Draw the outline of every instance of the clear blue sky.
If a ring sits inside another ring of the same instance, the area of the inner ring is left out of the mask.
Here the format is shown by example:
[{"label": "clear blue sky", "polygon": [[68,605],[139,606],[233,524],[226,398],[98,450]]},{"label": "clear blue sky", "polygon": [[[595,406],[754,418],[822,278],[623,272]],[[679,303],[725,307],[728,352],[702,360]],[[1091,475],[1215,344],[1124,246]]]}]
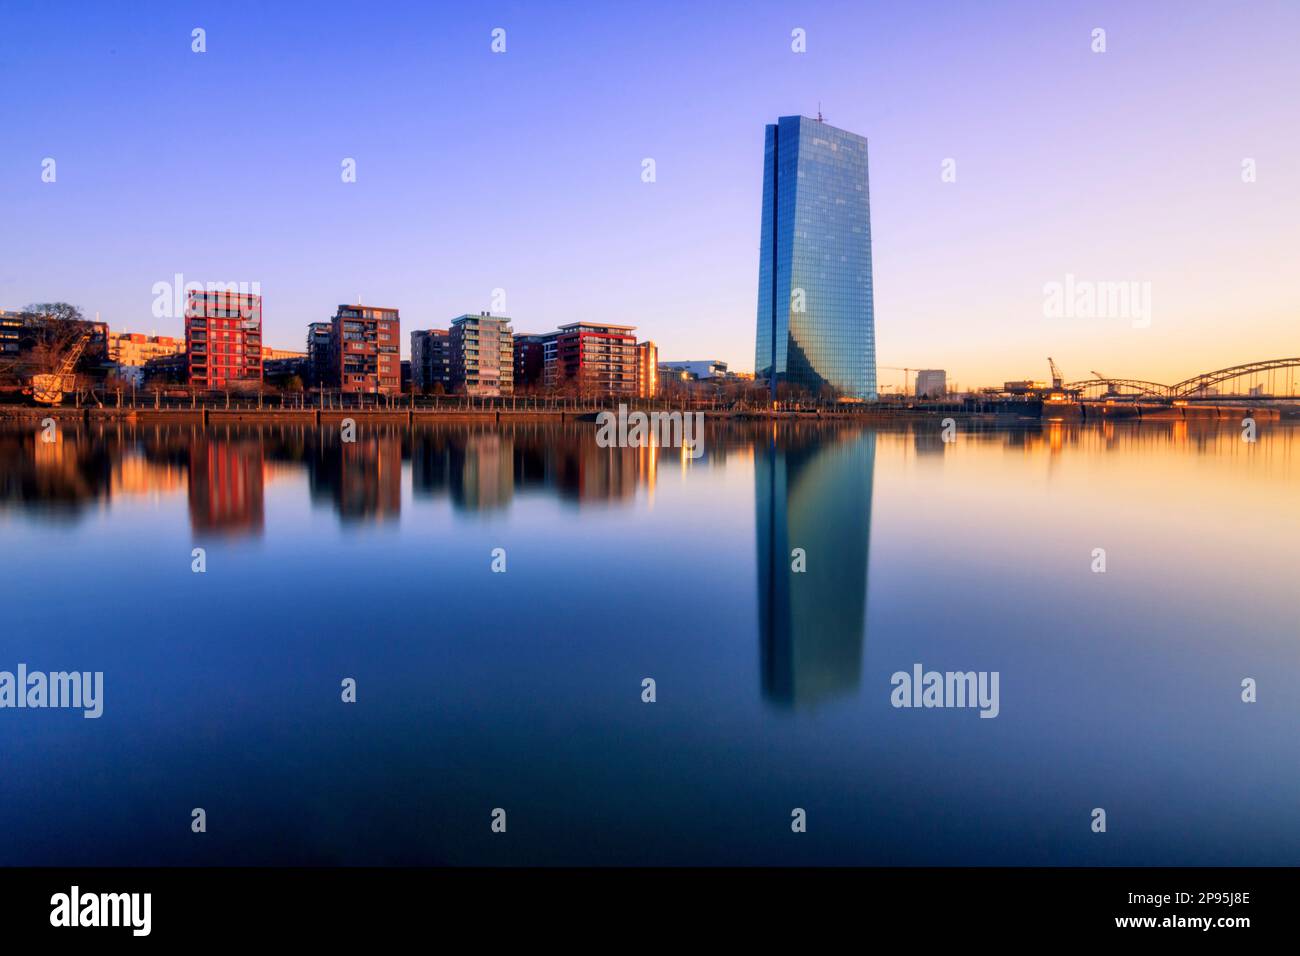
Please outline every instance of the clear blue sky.
[{"label": "clear blue sky", "polygon": [[[181,271],[188,280],[261,282],[268,345],[301,349],[305,325],[356,299],[401,308],[404,330],[445,325],[454,315],[488,308],[499,286],[518,331],[540,331],[577,318],[626,322],[660,343],[662,358],[720,358],[752,368],[763,127],[781,114],[816,114],[870,138],[879,362],[947,368],[961,382],[1044,375],[1049,353],[1075,378],[1096,366],[1111,374],[1176,379],[1219,364],[1300,353],[1295,329],[1300,311],[1300,110],[1299,3],[520,3],[5,3],[0,12],[0,223],[0,308],[63,298],[125,330],[179,333],[180,321],[152,317],[153,285]],[[1043,284],[1066,276],[1152,282],[1153,325],[1043,319]],[[1242,158],[1257,158],[1258,182],[1240,182]],[[1107,29],[1107,53],[1090,52],[1090,30]],[[357,159],[358,183],[339,181],[344,157]],[[42,158],[57,159],[57,183],[40,182]],[[207,29],[207,53],[191,53],[192,28]],[[492,28],[506,29],[507,53],[490,52]],[[807,30],[807,54],[790,51],[793,28]],[[642,158],[656,159],[657,182],[641,182]],[[940,164],[955,157],[958,182],[942,183]]]}]

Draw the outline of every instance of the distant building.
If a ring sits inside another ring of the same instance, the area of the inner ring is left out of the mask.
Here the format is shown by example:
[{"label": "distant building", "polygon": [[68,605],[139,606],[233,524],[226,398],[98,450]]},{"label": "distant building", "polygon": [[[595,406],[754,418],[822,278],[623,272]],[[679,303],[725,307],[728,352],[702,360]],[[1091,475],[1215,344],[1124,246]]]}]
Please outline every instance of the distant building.
[{"label": "distant building", "polygon": [[575,382],[581,395],[638,395],[638,355],[634,327],[604,323],[577,322],[563,326],[545,342],[544,376],[547,387],[556,387]]},{"label": "distant building", "polygon": [[262,299],[260,295],[225,291],[209,291],[191,290],[188,295],[185,316],[187,378],[198,389],[219,389],[238,384],[260,384],[262,380],[261,334],[262,330]]},{"label": "distant building", "polygon": [[843,398],[873,400],[877,397],[868,169],[868,141],[864,137],[803,116],[784,116],[766,127],[761,220],[755,372],[768,379],[775,399],[778,382],[805,388],[814,394],[834,393]]},{"label": "distant building", "polygon": [[305,383],[308,377],[308,358],[306,352],[263,347],[263,371],[264,379],[286,380],[296,376]]},{"label": "distant building", "polygon": [[401,385],[400,358],[400,318],[398,309],[340,304],[331,322],[329,371],[326,385],[346,393],[369,394],[399,394]]},{"label": "distant building", "polygon": [[671,383],[689,383],[695,381],[688,372],[667,363],[659,363],[657,371],[657,388],[660,392]]},{"label": "distant building", "polygon": [[451,374],[452,390],[475,396],[495,396],[513,394],[514,349],[510,318],[484,312],[473,315],[463,315],[453,320],[449,331],[451,354]]},{"label": "distant building", "polygon": [[918,370],[915,387],[915,396],[919,398],[942,398],[947,394],[946,375],[946,370]]},{"label": "distant building", "polygon": [[514,371],[513,378],[515,391],[535,389],[541,387],[544,383],[545,355],[545,345],[548,335],[527,333],[515,333],[513,337],[514,359]]},{"label": "distant building", "polygon": [[302,351],[264,347],[262,351],[263,361],[293,359],[307,359],[307,353]]},{"label": "distant building", "polygon": [[314,387],[322,386],[329,378],[332,329],[332,322],[313,322],[308,327],[306,345],[308,384]]},{"label": "distant building", "polygon": [[[0,310],[0,354],[17,355],[34,348],[47,339],[53,324],[43,315],[29,312],[6,310]],[[106,322],[77,319],[77,325],[90,336],[83,353],[79,366],[85,369],[107,361],[109,330]]]},{"label": "distant building", "polygon": [[449,329],[431,329],[411,331],[411,387],[417,392],[434,391],[439,384],[445,392],[451,392],[451,342]]},{"label": "distant building", "polygon": [[139,384],[144,385],[155,384],[159,385],[178,384],[186,384],[188,377],[188,356],[184,351],[173,355],[162,356],[150,359],[144,364],[140,371]]},{"label": "distant building", "polygon": [[145,383],[145,367],[151,360],[172,356],[183,355],[185,350],[185,339],[163,336],[148,336],[138,333],[109,333],[107,340],[108,361],[116,366],[115,371],[120,378],[139,386]]},{"label": "distant building", "polygon": [[1012,395],[1031,395],[1036,393],[1045,392],[1048,388],[1048,383],[1033,380],[1004,381],[1003,392]]},{"label": "distant building", "polygon": [[658,375],[658,350],[656,344],[648,340],[637,344],[637,395],[646,398],[654,397],[657,393]]},{"label": "distant building", "polygon": [[27,314],[8,310],[0,310],[0,354],[9,355],[16,354],[21,351],[24,325]]},{"label": "distant building", "polygon": [[687,376],[694,379],[725,378],[728,374],[728,364],[720,360],[692,360],[690,361],[668,361],[659,363],[659,368],[671,373],[678,373],[685,372]]},{"label": "distant building", "polygon": [[185,351],[185,339],[166,336],[148,336],[138,333],[110,333],[108,337],[107,350],[109,361],[121,366],[134,367],[142,367],[151,359],[177,354]]}]

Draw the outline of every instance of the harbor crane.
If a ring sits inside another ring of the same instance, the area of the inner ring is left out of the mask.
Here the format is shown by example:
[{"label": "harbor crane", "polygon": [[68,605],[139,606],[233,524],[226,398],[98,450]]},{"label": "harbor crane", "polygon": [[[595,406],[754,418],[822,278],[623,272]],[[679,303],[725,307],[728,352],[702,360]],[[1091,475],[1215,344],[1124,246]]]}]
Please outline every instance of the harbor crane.
[{"label": "harbor crane", "polygon": [[1048,360],[1051,373],[1051,386],[1053,390],[1059,390],[1063,388],[1064,384],[1063,377],[1053,358],[1049,356]]},{"label": "harbor crane", "polygon": [[89,332],[81,334],[60,361],[56,370],[52,373],[43,373],[32,375],[30,383],[30,394],[37,403],[45,405],[56,405],[61,403],[65,392],[70,391],[75,384],[75,368],[91,338]]}]

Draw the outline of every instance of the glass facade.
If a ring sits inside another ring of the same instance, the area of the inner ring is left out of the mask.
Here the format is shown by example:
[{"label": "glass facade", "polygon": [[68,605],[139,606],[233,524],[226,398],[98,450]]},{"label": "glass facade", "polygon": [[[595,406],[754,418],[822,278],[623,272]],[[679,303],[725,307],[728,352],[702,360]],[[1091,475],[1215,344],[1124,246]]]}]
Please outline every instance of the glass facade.
[{"label": "glass facade", "polygon": [[774,392],[778,382],[799,386],[819,397],[877,398],[872,279],[867,139],[803,116],[788,116],[766,127],[755,372],[771,382]]}]

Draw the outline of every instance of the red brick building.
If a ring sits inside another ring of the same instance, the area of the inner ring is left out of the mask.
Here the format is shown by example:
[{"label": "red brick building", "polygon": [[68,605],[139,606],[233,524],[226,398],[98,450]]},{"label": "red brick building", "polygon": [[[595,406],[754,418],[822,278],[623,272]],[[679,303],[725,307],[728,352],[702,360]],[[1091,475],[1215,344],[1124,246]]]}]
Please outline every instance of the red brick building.
[{"label": "red brick building", "polygon": [[639,393],[638,370],[638,349],[633,326],[578,322],[563,326],[545,341],[545,384],[549,387],[556,387],[575,382],[580,395],[623,395],[634,396]]},{"label": "red brick building", "polygon": [[400,317],[397,309],[355,305],[340,305],[331,321],[329,370],[326,385],[348,393],[399,394],[401,390],[400,339]]},{"label": "red brick building", "polygon": [[185,313],[186,371],[190,385],[200,389],[220,389],[239,384],[262,384],[261,334],[262,330],[262,303],[260,295],[234,292],[193,290],[188,293]]}]

